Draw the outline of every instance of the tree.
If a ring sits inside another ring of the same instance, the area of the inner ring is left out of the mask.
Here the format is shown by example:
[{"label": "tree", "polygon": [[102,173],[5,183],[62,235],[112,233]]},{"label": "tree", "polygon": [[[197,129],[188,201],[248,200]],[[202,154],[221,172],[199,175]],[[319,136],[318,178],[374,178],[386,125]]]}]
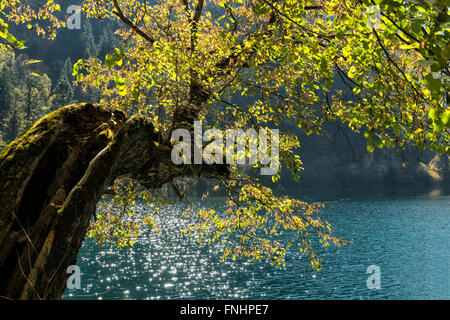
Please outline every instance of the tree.
[{"label": "tree", "polygon": [[37,93],[38,78],[32,74],[27,74],[24,83],[25,107],[24,105],[25,117],[26,121],[32,123],[36,120],[35,116],[38,108],[36,99]]},{"label": "tree", "polygon": [[40,75],[32,71],[32,65],[40,61],[30,59],[21,53],[17,55],[12,52],[2,52],[1,55],[3,62],[0,63],[2,72],[0,87],[0,102],[2,106],[0,109],[0,129],[3,133],[4,139],[9,142],[15,139],[22,131],[30,126],[35,121],[47,113],[47,110],[51,109],[50,92],[52,84],[50,78],[45,74]]},{"label": "tree", "polygon": [[14,99],[8,114],[5,120],[4,121],[4,138],[7,142],[11,142],[12,141],[18,136],[22,129],[23,119],[23,117],[18,107],[17,99]]},{"label": "tree", "polygon": [[102,32],[99,38],[98,46],[99,52],[99,57],[105,57],[107,53],[111,53],[116,48],[120,46],[121,42],[121,38],[115,35],[115,31],[120,28],[120,22],[113,18],[108,19],[102,22]]},{"label": "tree", "polygon": [[[195,130],[194,120],[201,119],[211,127],[222,129],[266,129],[270,137],[276,137],[276,129],[289,119],[308,133],[320,133],[324,122],[338,119],[355,131],[364,130],[369,153],[376,147],[404,146],[411,142],[422,148],[429,147],[441,153],[449,153],[449,111],[446,105],[448,85],[448,13],[446,4],[417,1],[317,1],[313,3],[294,0],[214,1],[162,1],[155,4],[131,0],[96,1],[86,0],[82,6],[88,16],[103,19],[114,15],[127,27],[119,33],[128,42],[106,56],[104,62],[94,57],[76,62],[73,73],[85,89],[93,87],[100,89],[104,97],[98,106],[83,104],[66,106],[43,118],[0,153],[0,206],[0,248],[0,295],[12,298],[60,298],[65,286],[65,268],[74,262],[97,204],[105,190],[118,178],[126,178],[152,190],[171,183],[179,198],[184,197],[177,178],[202,177],[216,181],[213,190],[222,190],[228,197],[223,214],[207,207],[195,212],[198,222],[186,230],[187,234],[198,233],[201,241],[225,243],[223,258],[245,258],[251,261],[266,259],[275,264],[284,264],[286,250],[295,246],[300,253],[308,255],[312,267],[320,269],[320,260],[315,251],[316,246],[342,245],[345,241],[335,236],[329,224],[318,216],[320,206],[277,194],[248,167],[225,164],[217,146],[201,163],[174,164],[171,151],[178,146],[172,135],[176,129]],[[289,168],[297,179],[302,169],[300,157],[295,153],[300,144],[295,134],[279,129],[279,159],[273,165]],[[110,219],[104,228],[94,223],[93,235],[103,239],[114,219]],[[335,77],[341,77],[346,86],[337,90],[333,85]],[[279,170],[270,179],[276,184],[280,179]],[[195,154],[184,153],[186,160],[195,160]],[[251,156],[251,147],[237,154]],[[253,166],[258,169],[264,166],[261,161]],[[125,198],[132,205],[133,194]]]},{"label": "tree", "polygon": [[11,103],[11,78],[7,66],[3,65],[1,70],[0,87],[0,118],[4,118],[8,111],[10,107]]},{"label": "tree", "polygon": [[89,20],[86,20],[84,24],[83,23],[83,28],[81,36],[81,38],[85,44],[85,52],[88,58],[89,57],[97,57],[99,49],[99,47],[96,42],[94,37],[93,30],[92,26]]}]

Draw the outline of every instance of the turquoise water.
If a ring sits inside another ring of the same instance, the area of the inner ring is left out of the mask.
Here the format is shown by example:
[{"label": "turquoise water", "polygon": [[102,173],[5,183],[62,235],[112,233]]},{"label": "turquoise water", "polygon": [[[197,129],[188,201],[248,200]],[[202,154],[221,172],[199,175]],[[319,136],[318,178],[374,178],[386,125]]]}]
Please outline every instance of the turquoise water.
[{"label": "turquoise water", "polygon": [[[237,261],[222,262],[215,248],[199,246],[194,239],[188,240],[180,234],[180,206],[176,205],[164,211],[159,219],[160,233],[149,232],[142,235],[137,243],[130,249],[119,250],[111,246],[98,246],[96,242],[88,239],[84,243],[79,254],[77,263],[81,270],[81,289],[66,290],[63,299],[450,299],[450,195],[430,194],[432,195],[365,197],[327,199],[323,214],[334,227],[338,235],[350,241],[347,247],[330,247],[323,251],[324,264],[321,272],[314,271],[308,266],[306,257],[288,255],[286,268],[274,267],[267,263],[249,263]],[[380,267],[380,289],[368,289],[367,284],[367,269],[371,264]]]}]

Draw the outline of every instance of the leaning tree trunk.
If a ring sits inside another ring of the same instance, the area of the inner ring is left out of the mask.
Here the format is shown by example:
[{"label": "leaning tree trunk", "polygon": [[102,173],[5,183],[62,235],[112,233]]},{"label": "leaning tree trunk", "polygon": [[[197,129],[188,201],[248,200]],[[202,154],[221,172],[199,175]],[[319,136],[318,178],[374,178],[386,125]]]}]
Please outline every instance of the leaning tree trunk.
[{"label": "leaning tree trunk", "polygon": [[75,104],[60,109],[46,116],[4,149],[0,154],[0,246],[0,298],[15,299],[60,299],[65,289],[67,267],[75,262],[91,218],[106,187],[119,177],[129,177],[148,187],[157,188],[180,176],[201,176],[210,177],[229,174],[226,166],[190,165],[175,166],[171,160],[171,144],[160,135],[145,116],[127,117],[123,112],[104,108],[89,104]]}]

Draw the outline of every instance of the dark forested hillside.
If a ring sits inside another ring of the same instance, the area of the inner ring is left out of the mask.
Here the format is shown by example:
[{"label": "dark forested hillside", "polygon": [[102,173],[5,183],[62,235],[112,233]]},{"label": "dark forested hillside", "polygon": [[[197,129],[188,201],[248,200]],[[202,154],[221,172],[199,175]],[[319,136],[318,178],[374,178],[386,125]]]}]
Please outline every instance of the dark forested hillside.
[{"label": "dark forested hillside", "polygon": [[25,41],[26,49],[0,53],[0,144],[2,148],[14,139],[34,122],[46,114],[68,104],[81,101],[94,103],[100,101],[100,96],[96,90],[90,89],[84,93],[80,88],[73,85],[74,78],[72,74],[73,64],[80,59],[87,58],[91,56],[104,57],[110,50],[119,45],[119,38],[113,34],[118,27],[118,22],[111,20],[107,20],[101,23],[96,20],[82,19],[81,29],[61,29],[55,40],[40,39],[32,30],[28,30],[25,26],[11,26],[11,33],[20,35],[20,39]]}]

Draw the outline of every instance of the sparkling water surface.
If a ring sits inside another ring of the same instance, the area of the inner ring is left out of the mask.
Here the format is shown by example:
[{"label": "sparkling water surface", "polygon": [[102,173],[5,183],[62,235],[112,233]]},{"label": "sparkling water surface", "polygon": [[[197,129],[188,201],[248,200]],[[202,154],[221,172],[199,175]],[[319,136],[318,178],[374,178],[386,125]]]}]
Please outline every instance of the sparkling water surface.
[{"label": "sparkling water surface", "polygon": [[[286,267],[275,267],[267,263],[249,263],[241,261],[221,261],[217,248],[199,245],[195,239],[188,239],[180,233],[182,222],[179,216],[183,206],[179,204],[166,209],[157,217],[160,233],[144,232],[132,248],[120,250],[110,245],[99,246],[92,238],[85,240],[78,256],[77,264],[81,270],[81,289],[66,290],[63,299],[295,299],[450,299],[450,196],[431,193],[430,195],[339,198],[326,199],[326,206],[322,214],[332,225],[339,236],[351,242],[348,246],[338,248],[334,246],[322,250],[323,268],[320,272],[310,269],[306,255],[302,257],[295,254],[288,255]],[[367,268],[371,265],[379,266],[381,273],[381,289],[371,289],[367,288]],[[142,214],[145,206],[138,207]]]}]

